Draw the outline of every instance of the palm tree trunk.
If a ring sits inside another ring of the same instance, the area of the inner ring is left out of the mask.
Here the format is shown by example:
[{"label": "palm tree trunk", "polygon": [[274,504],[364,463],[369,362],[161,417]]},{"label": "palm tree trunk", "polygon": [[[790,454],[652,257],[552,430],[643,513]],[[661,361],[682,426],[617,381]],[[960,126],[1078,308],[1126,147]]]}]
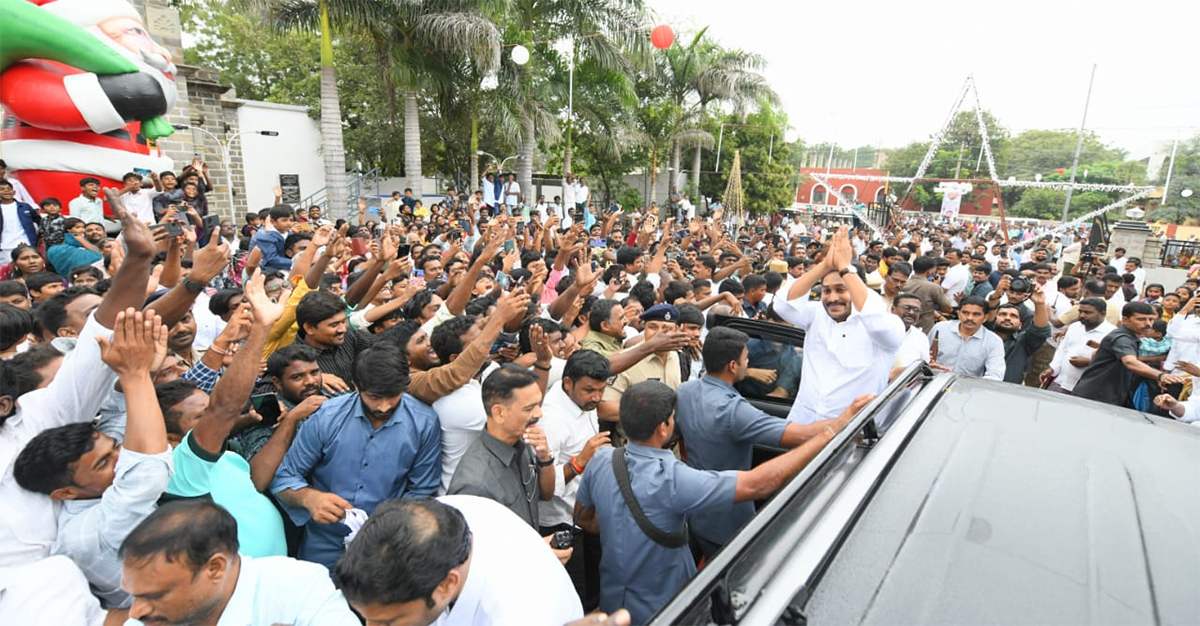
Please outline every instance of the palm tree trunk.
[{"label": "palm tree trunk", "polygon": [[320,90],[322,149],[325,172],[326,196],[326,213],[332,216],[348,216],[349,206],[339,95],[334,64],[330,24],[326,4],[321,2],[321,71]]},{"label": "palm tree trunk", "polygon": [[480,184],[479,161],[479,157],[478,153],[479,147],[478,129],[479,123],[477,106],[472,106],[471,115],[470,161],[470,175],[465,192],[469,194]]},{"label": "palm tree trunk", "polygon": [[668,195],[677,192],[681,173],[680,171],[682,146],[680,139],[675,139],[673,143],[673,149],[671,158],[670,173],[670,178],[668,184]]},{"label": "palm tree trunk", "polygon": [[700,193],[700,189],[699,185],[701,162],[701,154],[702,150],[700,146],[696,146],[694,151],[691,176],[691,192],[698,200]]},{"label": "palm tree trunk", "polygon": [[[531,114],[525,113],[522,118],[522,130],[518,164],[518,180],[522,192],[527,200],[534,197],[532,182],[533,159],[536,142],[534,120]],[[513,207],[508,207],[511,212]]]},{"label": "palm tree trunk", "polygon": [[405,92],[404,131],[404,167],[407,181],[406,186],[412,189],[413,197],[417,199],[423,199],[423,184],[421,157],[419,112],[418,110],[417,93],[414,89]]}]

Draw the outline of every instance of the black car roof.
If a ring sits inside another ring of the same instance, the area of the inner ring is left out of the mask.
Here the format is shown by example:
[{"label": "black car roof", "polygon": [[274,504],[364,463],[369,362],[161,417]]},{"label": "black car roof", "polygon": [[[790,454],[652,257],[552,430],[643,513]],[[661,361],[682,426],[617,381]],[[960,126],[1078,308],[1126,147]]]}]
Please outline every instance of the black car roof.
[{"label": "black car roof", "polygon": [[1132,622],[1200,623],[1200,459],[1200,428],[1080,399],[1000,382],[916,373],[912,368],[869,409],[883,434],[872,449],[840,437],[758,514],[657,617],[654,624],[707,620],[710,600],[722,623],[1101,623]]}]

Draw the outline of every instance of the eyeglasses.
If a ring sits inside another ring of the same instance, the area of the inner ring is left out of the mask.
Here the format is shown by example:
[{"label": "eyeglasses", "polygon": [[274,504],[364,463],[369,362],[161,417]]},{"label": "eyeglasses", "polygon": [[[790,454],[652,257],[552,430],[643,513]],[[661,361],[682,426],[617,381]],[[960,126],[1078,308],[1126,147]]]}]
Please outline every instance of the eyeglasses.
[{"label": "eyeglasses", "polygon": [[915,313],[922,311],[920,306],[898,306],[893,307],[900,311],[908,313]]}]

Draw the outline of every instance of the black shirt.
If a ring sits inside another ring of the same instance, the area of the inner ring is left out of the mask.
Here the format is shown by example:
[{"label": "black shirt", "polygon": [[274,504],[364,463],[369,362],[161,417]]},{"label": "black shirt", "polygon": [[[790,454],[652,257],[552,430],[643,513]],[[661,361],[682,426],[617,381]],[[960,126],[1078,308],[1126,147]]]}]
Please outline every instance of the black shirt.
[{"label": "black shirt", "polygon": [[538,503],[540,496],[540,474],[532,448],[519,439],[515,446],[504,443],[485,430],[468,448],[458,463],[446,495],[466,494],[488,498],[502,504],[535,529],[539,529]]},{"label": "black shirt", "polygon": [[[354,378],[354,365],[357,354],[361,351],[373,345],[377,340],[379,336],[353,330],[346,332],[342,345],[323,350],[319,349],[318,364],[323,373],[331,374],[340,378],[348,384],[352,385]],[[308,345],[301,337],[297,336],[296,343]]]},{"label": "black shirt", "polygon": [[1133,389],[1138,377],[1121,362],[1122,357],[1128,355],[1137,356],[1140,337],[1123,326],[1108,334],[1101,342],[1090,364],[1084,371],[1073,390],[1073,395],[1118,406],[1131,407]]}]

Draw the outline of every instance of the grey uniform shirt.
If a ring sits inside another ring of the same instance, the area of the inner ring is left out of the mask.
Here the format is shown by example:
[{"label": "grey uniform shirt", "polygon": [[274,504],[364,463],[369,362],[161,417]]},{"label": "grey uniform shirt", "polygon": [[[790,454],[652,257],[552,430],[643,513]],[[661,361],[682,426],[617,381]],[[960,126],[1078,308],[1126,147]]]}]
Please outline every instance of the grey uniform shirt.
[{"label": "grey uniform shirt", "polygon": [[465,494],[485,497],[502,504],[535,529],[539,527],[538,503],[540,494],[539,473],[533,451],[522,441],[518,440],[515,446],[500,441],[484,429],[468,448],[460,460],[449,485],[447,495]]},{"label": "grey uniform shirt", "polygon": [[[788,421],[768,414],[755,407],[725,381],[711,376],[706,376],[698,380],[685,383],[679,390],[676,411],[677,425],[686,445],[688,466],[702,470],[751,470],[753,445],[779,446]],[[697,536],[723,546],[735,532],[755,514],[754,502],[732,503],[729,509],[695,513],[691,519],[691,529]]]}]

